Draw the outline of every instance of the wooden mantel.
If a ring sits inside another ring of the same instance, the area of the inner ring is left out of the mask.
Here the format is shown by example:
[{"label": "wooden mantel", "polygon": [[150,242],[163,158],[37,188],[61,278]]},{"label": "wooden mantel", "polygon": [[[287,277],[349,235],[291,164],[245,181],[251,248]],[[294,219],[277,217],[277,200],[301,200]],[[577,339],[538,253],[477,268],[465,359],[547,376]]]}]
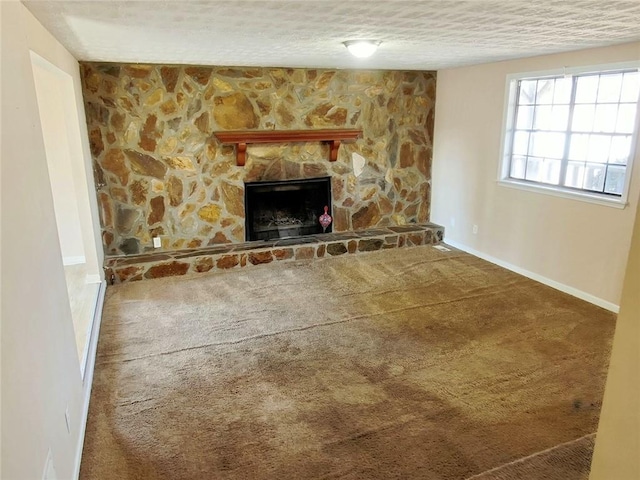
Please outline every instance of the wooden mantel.
[{"label": "wooden mantel", "polygon": [[328,142],[330,146],[330,161],[336,161],[339,147],[342,141],[353,140],[359,138],[362,134],[362,130],[352,129],[319,129],[315,130],[297,130],[227,131],[213,132],[222,144],[236,144],[236,160],[238,166],[244,166],[246,159],[246,150],[247,144],[262,143],[278,143],[315,141]]}]

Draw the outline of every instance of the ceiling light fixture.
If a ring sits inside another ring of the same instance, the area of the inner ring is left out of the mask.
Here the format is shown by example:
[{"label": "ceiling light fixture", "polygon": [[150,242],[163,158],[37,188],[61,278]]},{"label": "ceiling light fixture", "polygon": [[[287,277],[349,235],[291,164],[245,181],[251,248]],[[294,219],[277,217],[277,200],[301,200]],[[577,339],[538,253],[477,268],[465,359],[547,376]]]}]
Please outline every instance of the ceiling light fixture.
[{"label": "ceiling light fixture", "polygon": [[381,43],[381,41],[371,40],[352,40],[343,42],[345,46],[352,55],[359,58],[366,58],[371,56],[376,51],[378,47]]}]

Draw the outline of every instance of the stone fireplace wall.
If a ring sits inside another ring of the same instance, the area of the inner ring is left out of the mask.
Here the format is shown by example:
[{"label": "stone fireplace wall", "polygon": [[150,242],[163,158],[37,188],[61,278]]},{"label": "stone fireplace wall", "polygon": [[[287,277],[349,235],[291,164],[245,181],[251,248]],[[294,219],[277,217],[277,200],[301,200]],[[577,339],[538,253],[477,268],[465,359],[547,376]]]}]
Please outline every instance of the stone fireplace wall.
[{"label": "stone fireplace wall", "polygon": [[[332,179],[334,232],[429,221],[430,189],[436,72],[420,72],[140,65],[81,63],[85,105],[101,218],[105,254],[135,254],[152,250],[152,236],[160,236],[165,251],[244,241],[244,181],[297,179],[330,175]],[[255,129],[311,129],[315,128],[361,128],[364,135],[354,143],[342,143],[337,162],[329,162],[328,145],[311,143],[248,145],[246,166],[236,167],[233,146],[221,145],[213,135],[213,131]],[[367,160],[363,172],[356,178],[352,165],[352,153],[358,153]]]}]

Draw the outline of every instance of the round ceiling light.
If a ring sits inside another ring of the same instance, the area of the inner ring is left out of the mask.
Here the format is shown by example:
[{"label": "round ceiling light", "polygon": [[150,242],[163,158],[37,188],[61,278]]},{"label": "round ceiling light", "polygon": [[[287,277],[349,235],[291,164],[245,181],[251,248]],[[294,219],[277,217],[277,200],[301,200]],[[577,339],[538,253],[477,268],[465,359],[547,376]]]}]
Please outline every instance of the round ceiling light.
[{"label": "round ceiling light", "polygon": [[359,58],[366,58],[371,56],[377,49],[381,42],[374,40],[352,40],[343,42],[345,46],[352,55]]}]

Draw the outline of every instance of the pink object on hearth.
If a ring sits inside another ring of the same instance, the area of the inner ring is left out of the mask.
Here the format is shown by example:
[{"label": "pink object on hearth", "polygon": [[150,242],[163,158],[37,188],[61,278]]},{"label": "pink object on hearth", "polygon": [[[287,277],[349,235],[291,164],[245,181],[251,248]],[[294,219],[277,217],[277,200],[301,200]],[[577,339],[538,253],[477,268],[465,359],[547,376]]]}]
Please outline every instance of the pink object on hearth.
[{"label": "pink object on hearth", "polygon": [[319,220],[319,222],[323,228],[323,232],[326,232],[326,228],[330,225],[332,221],[332,217],[328,214],[328,206],[324,206],[324,214],[320,215]]}]

